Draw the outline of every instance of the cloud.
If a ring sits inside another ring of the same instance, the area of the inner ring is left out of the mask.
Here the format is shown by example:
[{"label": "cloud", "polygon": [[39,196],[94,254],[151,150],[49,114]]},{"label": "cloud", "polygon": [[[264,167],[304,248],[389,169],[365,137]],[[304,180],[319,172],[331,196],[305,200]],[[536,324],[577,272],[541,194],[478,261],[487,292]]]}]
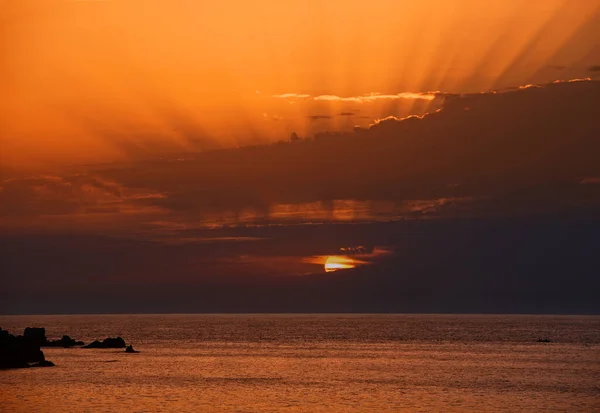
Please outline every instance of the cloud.
[{"label": "cloud", "polygon": [[350,102],[361,103],[363,102],[361,98],[359,97],[342,97],[335,95],[322,95],[312,98],[316,101],[331,101]]},{"label": "cloud", "polygon": [[[227,174],[220,173],[206,161],[185,167],[196,176],[219,176],[219,181],[196,181],[164,200],[164,207],[175,210],[198,210],[213,205],[232,210],[250,207],[262,212],[255,216],[268,221],[271,205],[311,205],[321,202],[384,200],[395,202],[464,198],[470,201],[460,205],[461,211],[469,210],[468,214],[495,213],[538,213],[566,208],[595,208],[598,196],[589,195],[585,185],[578,185],[581,176],[600,176],[600,166],[597,161],[600,145],[594,133],[598,121],[594,112],[600,90],[600,82],[576,80],[496,92],[442,96],[442,109],[424,116],[390,117],[376,120],[370,127],[346,133],[336,132],[319,134],[314,141],[306,140],[298,147],[286,144],[228,151]],[[460,206],[455,202],[451,209],[438,208],[430,214],[448,214]],[[162,191],[177,184],[178,171],[169,169],[173,178]],[[119,181],[128,179],[126,175],[114,178]],[[343,216],[337,212],[328,216]],[[327,213],[318,216],[327,219]],[[348,215],[357,217],[356,211]]]},{"label": "cloud", "polygon": [[581,179],[580,183],[583,184],[600,184],[600,177],[588,177]]},{"label": "cloud", "polygon": [[593,65],[588,68],[588,71],[595,72],[600,72],[600,65]]},{"label": "cloud", "polygon": [[385,94],[373,93],[365,95],[350,97],[342,97],[335,95],[322,95],[312,98],[316,101],[334,101],[345,102],[364,103],[368,103],[380,100],[416,99],[417,100],[434,100],[438,94],[438,92],[417,93],[403,92],[405,93],[389,94]]},{"label": "cloud", "polygon": [[526,84],[528,85],[519,86],[519,89],[523,89],[536,88],[540,88],[543,86],[532,84]]},{"label": "cloud", "polygon": [[293,98],[301,99],[310,98],[311,96],[307,94],[287,93],[283,93],[285,94],[273,95],[272,96],[273,98],[284,99],[295,99]]},{"label": "cloud", "polygon": [[396,116],[391,115],[384,118],[376,119],[375,119],[374,123],[369,126],[372,127],[382,123],[391,122],[400,122],[405,121],[407,122],[411,120],[418,120],[422,119],[427,115],[411,115],[401,118],[396,117]]},{"label": "cloud", "polygon": [[353,116],[357,114],[353,112],[341,112],[336,116]]},{"label": "cloud", "polygon": [[78,174],[65,176],[47,175],[35,176],[27,178],[5,180],[2,184],[3,189],[0,193],[0,211],[3,218],[38,215],[69,215],[126,213],[147,211],[148,208],[152,209],[152,203],[159,199],[164,198],[164,194],[154,193],[144,189],[127,188],[116,182],[105,179],[98,175]]},{"label": "cloud", "polygon": [[592,80],[592,79],[588,77],[586,78],[578,78],[566,80],[557,80],[553,82],[554,84],[569,83],[588,82]]},{"label": "cloud", "polygon": [[263,113],[263,118],[266,120],[279,121],[283,119],[280,115],[270,115],[266,113]]},{"label": "cloud", "polygon": [[187,236],[179,234],[168,234],[165,236],[155,236],[151,237],[152,241],[170,245],[197,244],[220,243],[243,242],[255,242],[264,240],[265,238],[256,237],[234,236],[211,237],[205,236],[197,236],[189,235]]},{"label": "cloud", "polygon": [[344,97],[331,94],[325,94],[312,97],[308,94],[287,93],[276,95],[272,95],[273,98],[282,99],[306,99],[310,98],[315,101],[321,101],[363,103],[368,103],[380,100],[397,100],[401,99],[416,100],[425,100],[429,101],[433,100],[440,95],[440,92],[427,92],[423,93],[401,92],[403,93],[390,94],[372,93],[364,95]]},{"label": "cloud", "polygon": [[[93,172],[77,175],[37,177],[1,182],[0,207],[5,216],[34,216],[42,214],[99,215],[152,210],[166,212],[165,220],[191,225],[272,225],[319,222],[434,217],[520,214],[600,208],[600,195],[591,184],[600,175],[597,106],[600,82],[580,80],[494,92],[456,95],[440,94],[441,110],[421,116],[379,118],[367,127],[358,127],[352,132],[325,132],[299,142],[238,148],[205,153],[180,162],[168,158],[125,165],[114,164],[96,167]],[[406,208],[407,202],[415,202],[418,208]],[[326,119],[325,115],[312,115],[315,120]],[[464,202],[437,202],[459,199]]]}]

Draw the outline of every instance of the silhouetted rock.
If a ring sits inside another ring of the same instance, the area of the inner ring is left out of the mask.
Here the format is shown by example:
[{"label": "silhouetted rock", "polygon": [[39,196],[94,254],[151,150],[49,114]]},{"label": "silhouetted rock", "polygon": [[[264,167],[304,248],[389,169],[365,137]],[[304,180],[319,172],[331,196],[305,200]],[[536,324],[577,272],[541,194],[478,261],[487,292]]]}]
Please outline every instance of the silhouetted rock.
[{"label": "silhouetted rock", "polygon": [[13,368],[42,367],[54,366],[54,364],[46,360],[43,353],[40,349],[39,339],[45,339],[45,330],[36,328],[26,328],[23,336],[15,336],[0,328],[0,369]]},{"label": "silhouetted rock", "polygon": [[47,339],[46,335],[45,328],[41,327],[26,327],[24,333],[24,337],[33,342],[38,343],[40,347],[71,347],[85,344],[81,341],[77,341],[71,338],[67,335],[65,335],[60,339],[51,341]]},{"label": "silhouetted rock", "polygon": [[538,338],[537,342],[540,343],[550,343],[553,341],[547,338],[541,339],[543,338]]},{"label": "silhouetted rock", "polygon": [[139,351],[135,350],[134,350],[132,345],[128,345],[130,346],[127,346],[125,352],[128,353],[139,353]]},{"label": "silhouetted rock", "polygon": [[64,335],[61,339],[52,341],[46,341],[43,345],[43,346],[48,347],[66,347],[64,348],[70,347],[84,345],[84,341],[77,341],[73,339],[67,335]]},{"label": "silhouetted rock", "polygon": [[107,338],[102,341],[96,340],[88,345],[83,348],[123,348],[127,346],[125,342],[120,336],[115,338]]},{"label": "silhouetted rock", "polygon": [[45,328],[41,327],[26,327],[24,333],[24,337],[29,340],[36,343],[41,347],[71,347],[79,345],[84,345],[84,342],[75,340],[71,338],[67,335],[65,335],[60,339],[51,341],[47,339],[46,335]]},{"label": "silhouetted rock", "polygon": [[37,343],[41,346],[45,344],[47,340],[45,333],[45,328],[41,327],[42,328],[34,327],[25,327],[23,338],[24,337],[27,339]]}]

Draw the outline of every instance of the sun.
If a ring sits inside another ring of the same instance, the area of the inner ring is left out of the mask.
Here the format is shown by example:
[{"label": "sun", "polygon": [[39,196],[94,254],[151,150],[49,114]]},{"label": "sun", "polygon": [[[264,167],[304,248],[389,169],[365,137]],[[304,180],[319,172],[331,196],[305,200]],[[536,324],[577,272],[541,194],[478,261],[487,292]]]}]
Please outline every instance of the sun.
[{"label": "sun", "polygon": [[352,258],[345,256],[328,256],[324,264],[324,268],[326,272],[332,272],[340,270],[347,269],[355,268],[356,264]]}]

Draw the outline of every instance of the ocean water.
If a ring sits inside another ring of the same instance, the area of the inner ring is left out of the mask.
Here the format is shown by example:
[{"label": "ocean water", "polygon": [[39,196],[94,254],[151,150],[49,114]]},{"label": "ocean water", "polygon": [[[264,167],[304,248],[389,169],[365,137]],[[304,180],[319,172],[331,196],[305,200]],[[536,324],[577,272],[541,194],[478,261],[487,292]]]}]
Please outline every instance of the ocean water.
[{"label": "ocean water", "polygon": [[[59,338],[64,334],[85,341],[120,335],[142,352],[128,355],[120,350],[45,348],[46,358],[54,362],[57,367],[0,371],[0,412],[421,412],[600,412],[600,317],[559,316],[449,315],[86,315],[82,316],[0,316],[0,327],[21,335],[25,326],[45,326],[48,338]],[[536,343],[537,338],[552,338],[552,343]]]}]

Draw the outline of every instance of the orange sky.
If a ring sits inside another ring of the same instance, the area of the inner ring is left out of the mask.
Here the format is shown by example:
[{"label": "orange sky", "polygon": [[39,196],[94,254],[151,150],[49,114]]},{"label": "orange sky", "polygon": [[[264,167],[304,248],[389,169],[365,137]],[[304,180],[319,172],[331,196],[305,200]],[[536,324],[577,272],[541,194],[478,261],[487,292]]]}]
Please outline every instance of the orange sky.
[{"label": "orange sky", "polygon": [[[399,116],[427,111],[436,102],[409,95],[390,96],[410,92],[472,92],[593,75],[587,68],[600,62],[600,0],[454,0],[404,1],[398,0],[285,2],[278,0],[200,2],[193,0],[114,0],[100,1],[36,0],[10,1],[0,2],[2,38],[0,124],[1,166],[23,168],[146,157],[168,152],[192,150],[286,139],[293,130],[303,137],[322,130],[346,130],[390,115]],[[351,99],[375,93],[384,94],[382,99]]]}]

